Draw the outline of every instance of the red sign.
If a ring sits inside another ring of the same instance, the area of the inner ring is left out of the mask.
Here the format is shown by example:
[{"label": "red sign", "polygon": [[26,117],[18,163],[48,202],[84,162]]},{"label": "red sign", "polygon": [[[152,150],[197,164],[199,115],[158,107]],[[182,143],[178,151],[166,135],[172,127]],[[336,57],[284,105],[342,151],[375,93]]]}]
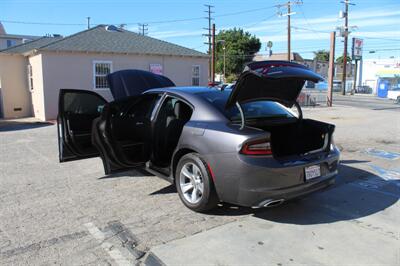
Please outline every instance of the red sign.
[{"label": "red sign", "polygon": [[150,72],[154,73],[155,74],[162,75],[163,73],[163,68],[161,64],[150,64]]}]

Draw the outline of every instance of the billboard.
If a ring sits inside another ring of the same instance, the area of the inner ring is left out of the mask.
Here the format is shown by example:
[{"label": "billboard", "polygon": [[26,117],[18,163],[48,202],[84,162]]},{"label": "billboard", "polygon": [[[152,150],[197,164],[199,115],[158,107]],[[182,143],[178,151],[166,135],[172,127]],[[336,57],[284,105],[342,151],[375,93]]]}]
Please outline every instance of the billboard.
[{"label": "billboard", "polygon": [[352,59],[357,60],[361,59],[362,58],[363,40],[358,38],[353,38],[352,41]]}]

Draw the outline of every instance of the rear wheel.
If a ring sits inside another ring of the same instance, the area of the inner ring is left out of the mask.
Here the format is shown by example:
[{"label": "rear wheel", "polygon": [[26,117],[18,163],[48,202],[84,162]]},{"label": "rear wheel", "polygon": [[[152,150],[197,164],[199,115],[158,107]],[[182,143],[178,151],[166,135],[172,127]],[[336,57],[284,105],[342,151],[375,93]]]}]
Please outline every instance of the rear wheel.
[{"label": "rear wheel", "polygon": [[183,156],[178,163],[175,176],[175,184],[180,198],[184,204],[186,206],[190,209],[199,212],[203,212],[214,208],[219,202],[212,179],[205,162],[201,159],[199,155],[195,153],[190,153]]}]

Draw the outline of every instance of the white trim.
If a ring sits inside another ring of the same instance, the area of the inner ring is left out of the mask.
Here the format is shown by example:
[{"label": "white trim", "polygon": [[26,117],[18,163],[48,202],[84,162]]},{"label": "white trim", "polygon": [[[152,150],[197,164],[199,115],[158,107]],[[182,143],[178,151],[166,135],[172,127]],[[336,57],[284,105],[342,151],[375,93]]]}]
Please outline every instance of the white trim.
[{"label": "white trim", "polygon": [[110,89],[108,88],[96,88],[96,72],[95,68],[96,64],[104,63],[105,64],[110,64],[110,73],[114,72],[113,71],[113,63],[112,61],[102,60],[93,60],[92,63],[92,84],[93,90],[101,91],[108,90]]},{"label": "white trim", "polygon": [[[201,74],[201,65],[197,64],[193,65],[192,64],[191,75],[191,82],[192,86],[200,86]],[[198,74],[199,84],[197,85],[193,85],[193,80],[194,76],[193,73],[193,69],[194,67],[198,67],[198,71],[199,69]]]}]

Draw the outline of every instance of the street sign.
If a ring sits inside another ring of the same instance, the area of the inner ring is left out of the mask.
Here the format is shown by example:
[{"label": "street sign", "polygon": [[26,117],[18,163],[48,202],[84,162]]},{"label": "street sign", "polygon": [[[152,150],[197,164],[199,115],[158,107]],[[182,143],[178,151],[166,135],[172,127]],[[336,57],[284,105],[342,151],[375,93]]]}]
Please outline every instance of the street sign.
[{"label": "street sign", "polygon": [[267,47],[270,48],[272,48],[273,44],[272,41],[268,41],[267,43]]},{"label": "street sign", "polygon": [[155,74],[162,75],[163,73],[163,68],[161,64],[150,64],[150,70],[149,68],[150,72],[151,72]]},{"label": "street sign", "polygon": [[352,41],[352,58],[356,60],[360,60],[362,58],[363,40],[358,38],[353,38]]}]

